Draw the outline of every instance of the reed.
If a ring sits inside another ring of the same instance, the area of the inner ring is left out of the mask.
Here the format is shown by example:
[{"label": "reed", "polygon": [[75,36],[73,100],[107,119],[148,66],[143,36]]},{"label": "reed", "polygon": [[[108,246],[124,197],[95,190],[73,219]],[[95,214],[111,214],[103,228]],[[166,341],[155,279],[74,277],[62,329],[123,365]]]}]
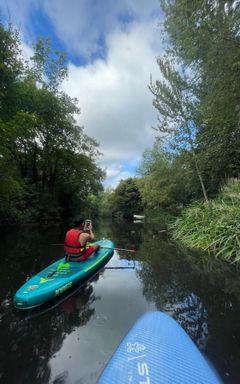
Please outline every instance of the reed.
[{"label": "reed", "polygon": [[208,202],[199,201],[192,204],[187,208],[183,210],[181,215],[170,227],[173,233],[173,238],[180,241],[190,248],[195,248],[210,252],[214,252],[215,255],[231,262],[240,262],[240,180],[230,179],[227,184],[221,190],[217,198]]}]

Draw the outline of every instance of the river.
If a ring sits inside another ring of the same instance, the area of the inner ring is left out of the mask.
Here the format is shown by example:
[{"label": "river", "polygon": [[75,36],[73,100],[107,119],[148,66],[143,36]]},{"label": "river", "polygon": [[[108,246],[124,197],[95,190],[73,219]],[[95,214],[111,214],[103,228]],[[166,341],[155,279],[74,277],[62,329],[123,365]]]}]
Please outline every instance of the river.
[{"label": "river", "polygon": [[35,383],[68,384],[93,384],[115,349],[134,323],[143,313],[153,310],[161,310],[173,316],[183,327],[202,351],[213,367],[220,375],[224,383],[240,383],[240,283],[238,274],[233,267],[209,256],[188,251],[172,241],[168,234],[162,231],[160,226],[134,222],[115,223],[108,220],[104,220],[95,224],[94,230],[97,236],[112,239],[119,248],[136,248],[136,253],[116,252],[107,267],[124,267],[120,269],[104,269],[85,285],[51,303],[36,310],[20,312],[12,307],[12,298],[14,293],[29,277],[64,255],[62,247],[50,245],[54,243],[62,243],[66,226],[54,226],[42,228],[26,227],[17,228],[2,236],[0,247],[1,260],[0,279],[1,296],[0,313],[0,329],[1,333],[0,352],[0,382],[6,384],[30,384]]}]

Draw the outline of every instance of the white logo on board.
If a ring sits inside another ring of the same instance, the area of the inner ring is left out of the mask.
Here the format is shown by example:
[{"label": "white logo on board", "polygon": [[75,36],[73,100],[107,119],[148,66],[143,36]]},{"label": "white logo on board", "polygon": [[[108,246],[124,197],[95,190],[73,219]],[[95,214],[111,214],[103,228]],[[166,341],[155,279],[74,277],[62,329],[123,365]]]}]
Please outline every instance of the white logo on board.
[{"label": "white logo on board", "polygon": [[133,352],[138,353],[144,351],[146,348],[143,344],[136,342],[132,343],[127,343],[127,352],[131,353]]}]

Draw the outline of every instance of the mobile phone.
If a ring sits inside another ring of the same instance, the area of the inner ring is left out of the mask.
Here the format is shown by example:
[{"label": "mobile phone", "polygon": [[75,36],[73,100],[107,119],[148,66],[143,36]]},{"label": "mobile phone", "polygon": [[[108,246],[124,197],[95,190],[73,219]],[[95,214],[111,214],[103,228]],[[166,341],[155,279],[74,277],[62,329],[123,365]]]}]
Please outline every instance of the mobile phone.
[{"label": "mobile phone", "polygon": [[88,220],[85,220],[85,223],[86,227],[89,227],[91,224],[92,223],[90,219],[86,219]]}]

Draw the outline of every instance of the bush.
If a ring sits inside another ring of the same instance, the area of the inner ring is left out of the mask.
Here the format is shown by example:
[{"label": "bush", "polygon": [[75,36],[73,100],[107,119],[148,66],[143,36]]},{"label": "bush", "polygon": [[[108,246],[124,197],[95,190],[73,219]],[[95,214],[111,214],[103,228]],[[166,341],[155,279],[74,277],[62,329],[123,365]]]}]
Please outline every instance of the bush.
[{"label": "bush", "polygon": [[217,198],[208,202],[196,202],[192,204],[182,212],[181,217],[169,226],[172,230],[174,239],[180,240],[188,247],[201,249],[205,251],[214,252],[218,256],[230,261],[235,262],[240,261],[240,180],[234,179],[230,179],[226,186],[222,188]]}]

